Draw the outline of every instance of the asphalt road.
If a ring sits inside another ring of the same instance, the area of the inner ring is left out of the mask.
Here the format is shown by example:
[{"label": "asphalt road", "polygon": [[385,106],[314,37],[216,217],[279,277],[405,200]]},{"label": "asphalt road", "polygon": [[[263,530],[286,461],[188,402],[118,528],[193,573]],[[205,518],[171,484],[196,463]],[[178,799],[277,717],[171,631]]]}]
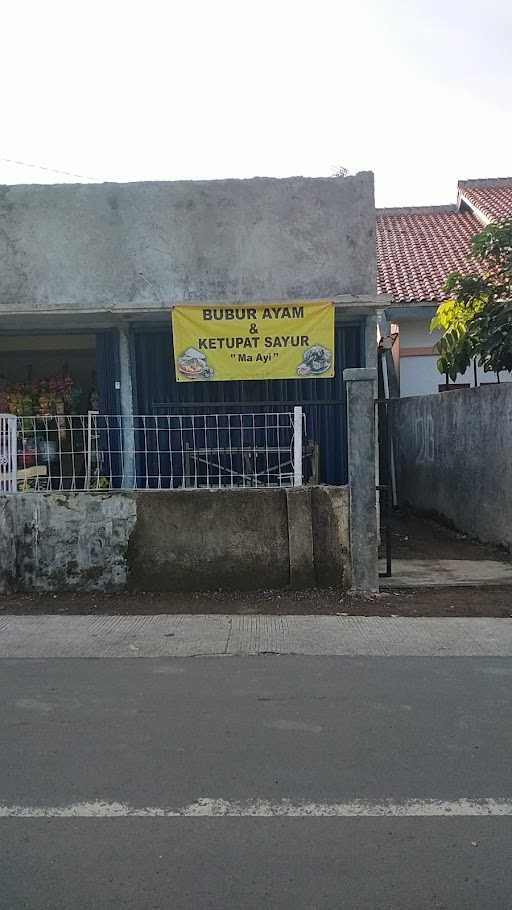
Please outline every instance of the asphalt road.
[{"label": "asphalt road", "polygon": [[[452,807],[477,804],[481,799],[512,801],[512,658],[332,657],[274,656],[194,659],[5,659],[0,661],[0,811],[69,812],[116,814],[122,817],[0,818],[1,856],[0,907],[9,910],[100,910],[104,908],[234,908],[271,908],[347,910],[459,910],[510,910],[512,906],[512,817],[477,817]],[[187,811],[203,799],[238,807],[242,817],[159,817],[159,812]],[[447,808],[445,817],[409,817],[407,806],[424,802]],[[350,807],[356,799],[363,806],[360,817],[322,817],[331,807]],[[314,817],[281,817],[273,813],[281,807],[307,807]],[[402,817],[371,817],[375,807],[384,804],[404,812]],[[266,818],[243,815],[259,808]],[[130,812],[147,811],[147,817],[131,817]]]}]

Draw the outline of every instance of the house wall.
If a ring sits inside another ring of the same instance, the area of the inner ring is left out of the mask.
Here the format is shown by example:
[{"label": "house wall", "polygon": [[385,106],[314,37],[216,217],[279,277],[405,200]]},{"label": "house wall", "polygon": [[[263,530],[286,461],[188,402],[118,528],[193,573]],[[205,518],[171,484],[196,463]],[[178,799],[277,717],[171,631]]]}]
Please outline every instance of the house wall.
[{"label": "house wall", "polygon": [[0,187],[0,314],[165,310],[177,302],[302,299],[341,295],[375,295],[376,287],[375,219],[372,173],[363,173],[347,178],[300,178],[116,184]]},{"label": "house wall", "polygon": [[437,371],[437,355],[432,354],[433,346],[440,336],[440,332],[430,333],[430,318],[421,320],[401,321],[399,325],[400,337],[400,393],[402,397],[418,395],[432,394],[437,392],[439,384],[444,382],[444,378]]},{"label": "house wall", "polygon": [[[439,385],[444,383],[444,378],[437,369],[438,354],[425,354],[432,351],[433,346],[440,336],[440,332],[430,333],[430,319],[416,319],[409,321],[401,320],[399,324],[400,332],[400,391],[401,397],[405,397],[437,393]],[[495,373],[485,373],[482,368],[477,368],[478,384],[496,383],[497,378]],[[457,378],[457,383],[467,383],[473,387],[474,381],[473,367]],[[512,377],[507,373],[499,377],[502,382],[510,381]]]},{"label": "house wall", "polygon": [[401,501],[425,512],[437,513],[450,521],[460,530],[483,541],[503,545],[512,550],[512,393],[510,383],[397,400],[393,405],[394,433],[399,442],[399,490]]},{"label": "house wall", "polygon": [[347,487],[305,487],[293,489],[183,490],[173,492],[8,494],[0,495],[0,593],[116,590],[166,591],[303,587],[314,585],[350,585],[349,496]]}]

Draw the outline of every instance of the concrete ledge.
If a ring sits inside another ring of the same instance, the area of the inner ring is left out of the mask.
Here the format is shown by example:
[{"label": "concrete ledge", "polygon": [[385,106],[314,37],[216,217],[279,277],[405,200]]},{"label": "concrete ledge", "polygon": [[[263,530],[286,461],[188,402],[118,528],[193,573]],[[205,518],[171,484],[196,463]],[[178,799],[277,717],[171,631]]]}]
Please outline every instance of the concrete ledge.
[{"label": "concrete ledge", "polygon": [[[456,586],[512,585],[512,563],[493,560],[436,559],[392,559],[392,577],[385,579],[381,579],[381,588],[422,588]],[[384,570],[384,561],[382,566]]]},{"label": "concrete ledge", "polygon": [[129,587],[134,590],[165,591],[179,590],[252,589],[260,587],[286,587],[290,576],[288,519],[285,490],[182,490],[137,494],[137,522],[129,543]]},{"label": "concrete ledge", "polygon": [[316,582],[320,587],[333,585],[347,588],[351,587],[349,508],[350,495],[348,487],[315,486],[311,488],[312,511],[312,533]]},{"label": "concrete ledge", "polygon": [[123,590],[127,581],[127,551],[128,541],[136,521],[136,496],[132,493],[67,493],[58,492],[49,494],[33,493],[0,495],[0,554],[0,591],[6,593],[10,591],[37,592]]},{"label": "concrete ledge", "polygon": [[311,493],[307,487],[286,489],[287,516],[289,551],[289,576],[290,586],[294,588],[303,588],[315,585],[315,576]]},{"label": "concrete ledge", "polygon": [[319,584],[340,586],[348,583],[349,539],[348,492],[345,488],[305,487],[292,489],[180,490],[124,493],[35,493],[0,495],[0,592],[108,591],[112,590],[163,591],[254,590],[265,588],[305,588]]},{"label": "concrete ledge", "polygon": [[348,368],[343,370],[343,378],[345,382],[362,381],[377,381],[377,372],[376,368]]},{"label": "concrete ledge", "polygon": [[0,594],[7,594],[14,588],[16,579],[16,538],[13,509],[11,505],[13,497],[5,496],[0,502]]}]

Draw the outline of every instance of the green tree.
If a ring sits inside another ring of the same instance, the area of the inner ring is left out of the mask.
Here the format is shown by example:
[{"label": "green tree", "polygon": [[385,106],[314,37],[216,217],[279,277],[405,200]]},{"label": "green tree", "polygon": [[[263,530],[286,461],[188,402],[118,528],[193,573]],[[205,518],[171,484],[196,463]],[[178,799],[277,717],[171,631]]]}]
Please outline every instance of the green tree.
[{"label": "green tree", "polygon": [[512,371],[512,220],[490,225],[472,240],[473,253],[483,264],[482,274],[464,275],[458,272],[449,275],[445,288],[450,297],[439,306],[431,324],[431,330],[442,329],[444,334],[434,347],[439,356],[437,364],[439,371],[454,381],[458,375],[463,374],[472,362],[477,363],[487,372]]}]

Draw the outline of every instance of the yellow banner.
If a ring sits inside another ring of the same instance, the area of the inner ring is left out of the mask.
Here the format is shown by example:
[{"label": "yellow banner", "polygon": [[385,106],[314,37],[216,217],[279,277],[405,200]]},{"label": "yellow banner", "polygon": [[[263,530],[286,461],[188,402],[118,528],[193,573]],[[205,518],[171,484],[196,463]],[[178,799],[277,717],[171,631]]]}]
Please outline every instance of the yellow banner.
[{"label": "yellow banner", "polygon": [[292,304],[213,306],[182,305],[172,308],[172,319],[174,354],[177,381],[211,381],[286,378],[329,378],[334,376],[334,305],[329,301],[299,301]]}]

